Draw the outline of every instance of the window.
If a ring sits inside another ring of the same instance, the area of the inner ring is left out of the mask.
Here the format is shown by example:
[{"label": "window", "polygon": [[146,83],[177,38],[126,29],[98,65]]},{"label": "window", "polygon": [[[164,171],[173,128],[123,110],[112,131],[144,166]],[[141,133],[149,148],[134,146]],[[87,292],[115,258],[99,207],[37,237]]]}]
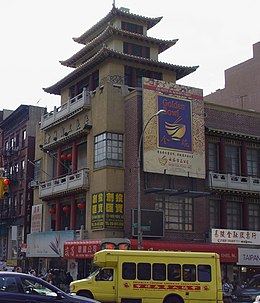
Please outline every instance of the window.
[{"label": "window", "polygon": [[110,133],[104,133],[95,137],[95,146],[94,167],[97,168],[107,166],[113,166],[122,167],[123,165],[123,136],[122,134]]},{"label": "window", "polygon": [[191,264],[184,264],[183,267],[183,281],[187,281],[192,282],[196,281],[196,266]]},{"label": "window", "polygon": [[142,34],[143,36],[143,26],[127,22],[123,21],[121,23],[121,27],[122,29],[130,32]]},{"label": "window", "polygon": [[203,282],[210,282],[211,280],[211,266],[207,265],[198,265],[198,281]]},{"label": "window", "polygon": [[248,207],[249,207],[248,211],[249,229],[249,230],[253,230],[256,231],[260,230],[260,204],[258,203],[249,203]]},{"label": "window", "polygon": [[149,263],[138,263],[137,268],[137,276],[138,280],[150,280],[151,278],[151,264]]},{"label": "window", "polygon": [[162,80],[162,73],[153,72],[148,70],[138,69],[129,66],[125,66],[125,71],[124,75],[125,79],[125,85],[127,85],[131,87],[142,87],[142,77],[153,78],[153,79]]},{"label": "window", "polygon": [[34,163],[34,181],[38,182],[38,184],[41,180],[41,160],[36,160]]},{"label": "window", "polygon": [[247,149],[247,172],[248,176],[256,177],[260,177],[260,151],[255,149]]},{"label": "window", "polygon": [[228,200],[227,205],[227,228],[232,229],[241,229],[241,214],[242,216],[241,207],[241,203],[237,202],[229,202]]},{"label": "window", "polygon": [[227,173],[236,175],[240,175],[240,149],[238,148],[240,147],[227,145],[225,148],[225,159],[227,167]]},{"label": "window", "polygon": [[27,133],[26,130],[23,130],[22,133],[22,146],[23,148],[26,144]]},{"label": "window", "polygon": [[208,146],[208,170],[214,172],[218,172],[219,170],[218,153],[218,144],[214,143],[209,143]]},{"label": "window", "polygon": [[136,264],[131,262],[124,262],[122,266],[122,277],[123,279],[132,280],[136,279]]},{"label": "window", "polygon": [[180,281],[181,279],[181,265],[179,264],[168,264],[168,280],[171,281]]},{"label": "window", "polygon": [[151,48],[140,45],[124,42],[123,45],[123,53],[132,55],[146,58],[150,58],[150,49]]},{"label": "window", "polygon": [[162,196],[157,198],[162,201],[156,202],[156,210],[163,210],[165,217],[165,229],[172,230],[189,231],[193,231],[193,202],[191,198],[179,198],[169,196],[165,198],[164,202]]},{"label": "window", "polygon": [[210,228],[216,228],[220,227],[220,201],[218,200],[210,200],[209,203],[209,212]]},{"label": "window", "polygon": [[21,178],[24,178],[25,170],[25,160],[22,160],[20,164],[21,164],[21,168],[20,175]]},{"label": "window", "polygon": [[152,266],[152,278],[153,280],[164,281],[166,278],[166,265],[161,263],[154,263]]}]

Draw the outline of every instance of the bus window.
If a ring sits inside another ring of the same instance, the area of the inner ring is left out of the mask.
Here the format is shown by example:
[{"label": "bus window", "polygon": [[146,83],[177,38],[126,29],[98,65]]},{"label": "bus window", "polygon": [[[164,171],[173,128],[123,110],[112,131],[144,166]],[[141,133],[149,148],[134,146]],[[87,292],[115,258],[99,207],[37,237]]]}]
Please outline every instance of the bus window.
[{"label": "bus window", "polygon": [[152,266],[152,274],[153,280],[155,280],[164,281],[166,278],[166,265],[164,264],[158,263],[154,263]]},{"label": "bus window", "polygon": [[136,279],[136,264],[131,262],[124,262],[122,266],[122,277],[123,279],[132,280]]},{"label": "bus window", "polygon": [[198,281],[203,282],[210,282],[211,280],[211,266],[209,265],[198,265]]},{"label": "bus window", "polygon": [[183,281],[189,281],[191,282],[196,281],[196,266],[191,264],[184,264],[183,267]]},{"label": "bus window", "polygon": [[180,281],[181,279],[181,265],[179,264],[168,264],[168,280],[171,281]]},{"label": "bus window", "polygon": [[151,280],[151,264],[149,263],[138,263],[137,272],[138,280]]}]

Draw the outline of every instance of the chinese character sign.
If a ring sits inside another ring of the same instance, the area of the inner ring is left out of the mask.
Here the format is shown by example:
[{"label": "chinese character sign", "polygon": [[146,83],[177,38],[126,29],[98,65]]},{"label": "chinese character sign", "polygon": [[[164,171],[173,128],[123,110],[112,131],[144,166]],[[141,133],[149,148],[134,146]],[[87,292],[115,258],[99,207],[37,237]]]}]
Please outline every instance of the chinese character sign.
[{"label": "chinese character sign", "polygon": [[104,228],[104,201],[105,193],[103,192],[99,192],[101,193],[93,194],[92,196],[91,215],[91,228],[94,229],[100,229]]},{"label": "chinese character sign", "polygon": [[123,229],[124,225],[124,194],[116,192],[100,192],[102,193],[92,194],[92,218],[91,223],[92,229],[112,228],[115,229]]},{"label": "chinese character sign", "polygon": [[223,229],[212,229],[212,242],[215,243],[237,244],[245,244],[245,245],[249,244],[260,245],[260,232],[258,231],[237,230]]},{"label": "chinese character sign", "polygon": [[34,205],[32,206],[31,221],[31,233],[37,232],[41,232],[42,230],[42,204],[37,204],[39,205]]},{"label": "chinese character sign", "polygon": [[143,78],[143,124],[145,125],[154,114],[160,110],[164,110],[165,114],[152,118],[144,133],[144,142],[143,146],[144,152],[144,168],[145,172],[160,173],[164,174],[165,169],[167,174],[193,177],[200,178],[205,178],[205,144],[204,121],[204,106],[202,90],[173,83],[147,78]]}]

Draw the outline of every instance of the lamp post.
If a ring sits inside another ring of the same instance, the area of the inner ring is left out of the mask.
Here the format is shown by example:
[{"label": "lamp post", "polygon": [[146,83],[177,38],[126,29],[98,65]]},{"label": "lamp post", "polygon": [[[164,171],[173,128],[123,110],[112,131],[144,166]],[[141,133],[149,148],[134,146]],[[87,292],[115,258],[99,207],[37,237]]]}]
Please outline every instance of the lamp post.
[{"label": "lamp post", "polygon": [[137,168],[137,215],[138,241],[138,250],[142,250],[142,228],[141,223],[142,225],[141,218],[141,190],[140,179],[141,159],[141,148],[143,141],[144,133],[148,125],[153,118],[158,116],[166,112],[165,110],[161,109],[150,117],[146,123],[143,129],[139,140],[138,149]]}]

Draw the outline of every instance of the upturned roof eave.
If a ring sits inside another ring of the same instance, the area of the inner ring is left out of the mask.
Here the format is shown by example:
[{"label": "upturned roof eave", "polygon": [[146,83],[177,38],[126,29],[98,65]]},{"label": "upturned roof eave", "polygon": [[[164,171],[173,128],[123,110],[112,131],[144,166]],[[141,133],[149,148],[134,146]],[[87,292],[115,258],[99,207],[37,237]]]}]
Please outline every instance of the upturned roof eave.
[{"label": "upturned roof eave", "polygon": [[138,34],[119,29],[112,26],[107,26],[107,27],[102,33],[80,50],[68,59],[59,62],[63,65],[70,67],[76,67],[76,63],[85,55],[92,50],[97,46],[100,45],[109,39],[114,35],[120,35],[129,37],[131,39],[136,40],[136,39],[140,40],[157,45],[159,48],[159,54],[166,50],[177,43],[178,39],[168,40],[159,39]]},{"label": "upturned roof eave", "polygon": [[166,70],[172,71],[176,73],[176,81],[188,75],[196,70],[199,66],[188,67],[184,66],[180,66],[149,59],[121,53],[113,50],[106,47],[104,47],[92,57],[79,67],[62,79],[55,84],[47,88],[43,88],[44,91],[48,93],[59,95],[61,94],[61,89],[68,85],[68,84],[99,64],[108,58],[115,58],[119,60],[143,64],[149,66],[157,67]]},{"label": "upturned roof eave", "polygon": [[73,38],[74,41],[81,44],[86,44],[87,41],[88,43],[88,37],[90,36],[100,28],[105,26],[112,20],[117,16],[121,16],[125,17],[129,19],[140,20],[145,23],[146,23],[148,29],[152,28],[155,25],[161,21],[162,17],[151,18],[142,16],[135,14],[124,12],[117,8],[113,6],[112,10],[104,17],[89,29],[84,33],[81,36]]}]

